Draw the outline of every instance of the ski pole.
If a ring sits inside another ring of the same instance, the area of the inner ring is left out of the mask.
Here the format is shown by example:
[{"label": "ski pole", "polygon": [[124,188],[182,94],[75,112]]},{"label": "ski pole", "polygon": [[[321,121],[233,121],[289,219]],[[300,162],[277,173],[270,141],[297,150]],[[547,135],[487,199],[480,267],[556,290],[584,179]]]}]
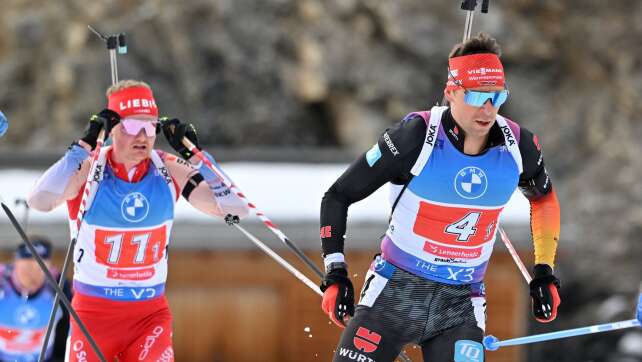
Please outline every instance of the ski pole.
[{"label": "ski pole", "polygon": [[249,232],[242,227],[236,223],[232,224],[239,230],[258,247],[271,257],[274,260],[282,266],[307,286],[321,296],[323,296],[323,294],[317,285],[314,283],[302,273],[290,264],[265,244]]},{"label": "ski pole", "polygon": [[[470,38],[472,30],[472,26],[474,14],[475,9],[477,5],[477,0],[463,0],[461,5],[461,9],[466,11],[467,14],[465,24],[463,38],[462,42],[464,42]],[[490,0],[482,0],[482,4],[481,11],[483,13],[488,13],[489,4]]]},{"label": "ski pole", "polygon": [[65,306],[87,338],[90,344],[102,362],[107,362],[83,323],[77,314],[66,296],[49,271],[33,245],[24,232],[22,228],[9,208],[2,202],[0,204],[16,230],[26,245],[44,274],[47,282],[56,292]]},{"label": "ski pole", "polygon": [[494,351],[501,347],[520,345],[544,341],[566,338],[570,337],[604,332],[633,327],[640,327],[641,325],[637,319],[631,319],[622,321],[584,327],[534,335],[510,339],[501,341],[492,335],[484,336],[483,343],[487,350]]},{"label": "ski pole", "polygon": [[499,227],[500,236],[503,242],[509,251],[509,252],[528,284],[529,284],[532,279],[529,273],[521,259],[517,253],[510,240],[505,232],[503,228]]},{"label": "ski pole", "polygon": [[494,351],[501,347],[508,346],[513,346],[571,337],[583,335],[599,333],[616,330],[634,327],[638,327],[642,326],[642,292],[638,298],[638,303],[636,309],[636,315],[637,319],[633,319],[609,323],[571,329],[510,339],[501,341],[493,335],[486,336],[483,340],[483,345],[487,350]]},{"label": "ski pole", "polygon": [[188,139],[185,136],[182,141],[184,146],[186,147],[209,167],[223,182],[230,190],[244,202],[246,206],[254,212],[268,229],[274,233],[287,246],[312,270],[322,279],[325,277],[322,271],[295,245],[288,238],[265,214],[258,210],[256,206],[248,200],[238,187],[229,180],[222,172],[218,170],[204,154]]},{"label": "ski pole", "polygon": [[[104,165],[99,165],[98,159],[106,137],[104,130],[100,130],[93,156],[90,162],[90,168],[85,185],[83,194],[75,223],[76,228],[72,228],[72,237],[67,249],[59,282],[59,286],[62,290],[65,281],[65,277],[77,239],[84,216],[93,201],[98,184],[102,179],[104,169]],[[88,25],[89,30],[105,41],[110,57],[110,65],[112,85],[115,85],[118,81],[118,73],[116,48],[119,54],[125,54],[127,50],[126,42],[124,33],[116,35],[105,36],[92,27]],[[56,295],[50,316],[44,342],[42,346],[38,361],[42,362],[44,358],[51,333],[52,332],[60,296]]]}]

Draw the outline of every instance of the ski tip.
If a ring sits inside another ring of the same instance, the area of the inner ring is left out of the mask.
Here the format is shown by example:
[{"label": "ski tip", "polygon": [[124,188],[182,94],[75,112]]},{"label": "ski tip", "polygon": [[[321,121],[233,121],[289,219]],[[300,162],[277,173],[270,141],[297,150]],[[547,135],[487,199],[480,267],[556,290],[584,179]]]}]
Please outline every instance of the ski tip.
[{"label": "ski tip", "polygon": [[496,344],[499,342],[499,339],[492,335],[486,335],[483,340],[483,344],[486,349],[490,351],[494,351],[498,349],[500,347]]}]

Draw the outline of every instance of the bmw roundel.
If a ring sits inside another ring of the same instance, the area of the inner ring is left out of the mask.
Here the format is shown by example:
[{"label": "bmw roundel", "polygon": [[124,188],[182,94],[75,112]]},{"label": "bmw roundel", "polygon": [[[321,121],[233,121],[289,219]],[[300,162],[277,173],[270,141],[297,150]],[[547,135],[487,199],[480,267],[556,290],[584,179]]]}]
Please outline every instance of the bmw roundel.
[{"label": "bmw roundel", "polygon": [[145,219],[149,211],[149,203],[145,196],[141,193],[137,192],[133,192],[125,196],[121,204],[121,213],[124,219],[130,222],[139,222]]},{"label": "bmw roundel", "polygon": [[467,199],[477,199],[485,194],[488,184],[486,175],[482,169],[473,166],[469,166],[462,169],[456,174],[454,182],[455,190],[460,197]]},{"label": "bmw roundel", "polygon": [[39,314],[37,309],[32,307],[28,305],[23,305],[18,307],[15,313],[15,318],[17,322],[21,325],[27,325],[39,322]]},{"label": "bmw roundel", "polygon": [[374,266],[374,270],[378,272],[382,271],[386,265],[386,263],[385,259],[384,259],[379,256],[375,259]]}]

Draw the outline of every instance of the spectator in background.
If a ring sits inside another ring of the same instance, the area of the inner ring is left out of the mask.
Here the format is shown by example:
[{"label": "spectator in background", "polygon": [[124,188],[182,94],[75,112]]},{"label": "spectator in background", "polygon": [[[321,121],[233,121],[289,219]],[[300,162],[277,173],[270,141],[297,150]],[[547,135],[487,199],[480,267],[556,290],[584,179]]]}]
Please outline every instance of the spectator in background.
[{"label": "spectator in background", "polygon": [[[0,361],[37,361],[40,353],[53,303],[55,296],[55,291],[45,281],[45,276],[27,246],[23,243],[18,246],[15,251],[13,264],[0,264]],[[56,317],[56,327],[50,339],[45,358],[46,361],[64,361],[65,344],[68,333],[69,325],[67,311],[63,308],[59,308]],[[38,254],[44,261],[56,279],[60,279],[60,273],[50,266],[52,251],[51,242],[43,237],[30,237]],[[64,293],[71,299],[71,294],[68,283],[65,283]]]}]

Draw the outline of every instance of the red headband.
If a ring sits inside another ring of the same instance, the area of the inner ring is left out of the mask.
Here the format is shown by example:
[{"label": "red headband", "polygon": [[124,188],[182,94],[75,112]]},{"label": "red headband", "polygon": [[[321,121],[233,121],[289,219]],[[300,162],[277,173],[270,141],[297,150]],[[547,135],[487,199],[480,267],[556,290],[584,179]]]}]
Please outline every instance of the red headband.
[{"label": "red headband", "polygon": [[116,112],[123,118],[135,115],[144,115],[158,117],[158,109],[153,96],[151,89],[143,86],[136,86],[122,89],[113,93],[108,96],[108,108]]},{"label": "red headband", "polygon": [[449,71],[446,89],[451,90],[456,89],[462,86],[467,89],[489,86],[495,86],[504,87],[505,80],[503,67],[497,55],[490,53],[475,54],[455,57],[449,59]]}]

